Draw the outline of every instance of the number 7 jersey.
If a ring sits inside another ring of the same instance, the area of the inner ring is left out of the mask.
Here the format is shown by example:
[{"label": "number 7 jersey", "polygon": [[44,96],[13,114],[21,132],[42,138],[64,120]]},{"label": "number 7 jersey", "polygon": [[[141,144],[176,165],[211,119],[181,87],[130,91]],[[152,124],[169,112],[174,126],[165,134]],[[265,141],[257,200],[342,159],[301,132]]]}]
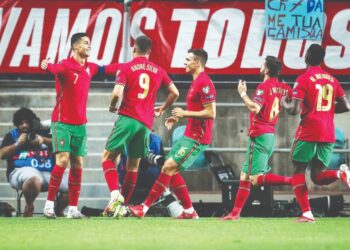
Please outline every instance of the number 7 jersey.
[{"label": "number 7 jersey", "polygon": [[249,136],[254,138],[263,134],[271,133],[275,133],[275,126],[277,122],[279,113],[281,109],[280,101],[283,96],[287,96],[291,97],[291,88],[286,84],[279,82],[277,78],[271,78],[258,85],[253,97],[253,101],[258,104],[261,108],[259,114],[250,113],[250,123]]},{"label": "number 7 jersey", "polygon": [[172,82],[172,81],[164,70],[157,65],[149,61],[146,57],[141,56],[135,58],[128,63],[120,64],[116,74],[116,84],[120,84],[124,86],[124,90],[123,99],[119,110],[119,114],[130,117],[142,123],[150,129],[152,129],[154,118],[154,106],[156,99],[158,89],[162,86],[169,86]]},{"label": "number 7 jersey", "polygon": [[313,66],[308,68],[306,72],[297,78],[293,91],[293,99],[301,100],[301,120],[295,135],[295,138],[303,141],[316,142],[322,142],[333,143],[335,140],[334,117],[335,109],[335,101],[345,96],[344,91],[336,79],[318,66]]}]

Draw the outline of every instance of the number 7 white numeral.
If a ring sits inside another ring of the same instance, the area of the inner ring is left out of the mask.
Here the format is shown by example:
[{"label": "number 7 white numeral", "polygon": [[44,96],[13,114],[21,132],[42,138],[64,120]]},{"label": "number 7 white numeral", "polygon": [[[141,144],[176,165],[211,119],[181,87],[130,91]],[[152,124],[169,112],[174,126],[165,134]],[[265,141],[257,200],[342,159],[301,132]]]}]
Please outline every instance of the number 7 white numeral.
[{"label": "number 7 white numeral", "polygon": [[78,76],[80,76],[76,73],[74,73],[75,78],[74,83],[75,85],[77,81],[78,80]]}]

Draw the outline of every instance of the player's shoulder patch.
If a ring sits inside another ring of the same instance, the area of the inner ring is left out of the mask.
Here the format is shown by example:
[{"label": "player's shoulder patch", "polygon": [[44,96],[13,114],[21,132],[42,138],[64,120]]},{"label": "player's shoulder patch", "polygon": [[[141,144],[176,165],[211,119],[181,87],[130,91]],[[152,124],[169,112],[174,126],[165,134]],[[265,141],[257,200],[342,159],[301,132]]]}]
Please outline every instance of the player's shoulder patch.
[{"label": "player's shoulder patch", "polygon": [[264,90],[260,89],[259,89],[256,91],[256,95],[259,96],[264,94]]},{"label": "player's shoulder patch", "polygon": [[206,86],[202,88],[202,90],[204,94],[208,94],[210,90],[210,87],[208,86]]}]

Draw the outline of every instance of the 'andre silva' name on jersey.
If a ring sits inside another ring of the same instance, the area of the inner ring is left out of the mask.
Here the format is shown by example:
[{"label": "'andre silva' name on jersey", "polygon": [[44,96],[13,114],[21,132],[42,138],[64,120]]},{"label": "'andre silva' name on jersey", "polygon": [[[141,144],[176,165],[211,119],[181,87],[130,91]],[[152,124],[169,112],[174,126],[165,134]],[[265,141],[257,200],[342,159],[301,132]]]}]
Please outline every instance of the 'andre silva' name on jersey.
[{"label": "'andre silva' name on jersey", "polygon": [[140,63],[141,64],[136,64],[131,67],[133,73],[134,72],[138,70],[145,70],[153,72],[155,74],[157,74],[158,70],[158,68],[148,64]]},{"label": "'andre silva' name on jersey", "polygon": [[288,90],[283,88],[277,87],[272,87],[269,92],[270,95],[276,94],[280,94],[284,96],[287,95],[288,91]]}]

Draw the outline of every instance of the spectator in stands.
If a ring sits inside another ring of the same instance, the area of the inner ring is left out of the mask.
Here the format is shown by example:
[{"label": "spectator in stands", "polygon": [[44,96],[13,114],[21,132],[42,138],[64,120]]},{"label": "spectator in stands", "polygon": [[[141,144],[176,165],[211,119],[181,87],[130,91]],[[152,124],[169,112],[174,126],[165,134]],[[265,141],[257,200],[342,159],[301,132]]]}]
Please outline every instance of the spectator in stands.
[{"label": "spectator in stands", "polygon": [[[7,161],[7,178],[10,184],[14,189],[21,190],[25,198],[26,204],[24,212],[24,217],[32,217],[34,209],[34,202],[39,193],[47,190],[52,168],[54,165],[54,159],[51,152],[51,138],[48,131],[41,124],[40,120],[33,111],[27,108],[21,108],[13,114],[13,123],[16,127],[6,134],[2,142],[0,149],[0,158]],[[58,215],[63,215],[63,211],[68,204],[67,185],[67,174],[59,189],[61,194],[58,202],[57,211]]]}]

